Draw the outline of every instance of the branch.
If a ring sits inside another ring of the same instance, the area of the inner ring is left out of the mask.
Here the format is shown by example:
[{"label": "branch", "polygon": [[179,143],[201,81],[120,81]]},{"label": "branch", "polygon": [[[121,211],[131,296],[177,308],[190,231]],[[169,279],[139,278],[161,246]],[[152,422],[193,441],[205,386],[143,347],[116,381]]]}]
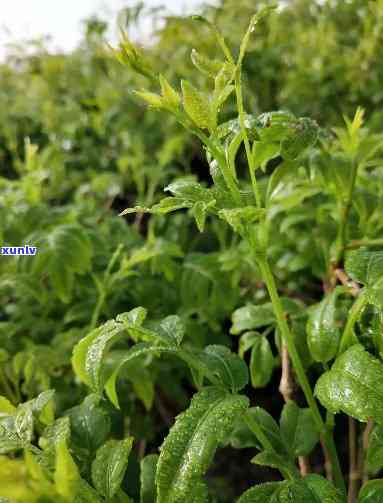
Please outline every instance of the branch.
[{"label": "branch", "polygon": [[348,503],[355,503],[358,491],[359,482],[361,475],[358,468],[357,455],[357,423],[353,418],[349,417],[348,419],[349,425],[349,476],[348,499]]}]

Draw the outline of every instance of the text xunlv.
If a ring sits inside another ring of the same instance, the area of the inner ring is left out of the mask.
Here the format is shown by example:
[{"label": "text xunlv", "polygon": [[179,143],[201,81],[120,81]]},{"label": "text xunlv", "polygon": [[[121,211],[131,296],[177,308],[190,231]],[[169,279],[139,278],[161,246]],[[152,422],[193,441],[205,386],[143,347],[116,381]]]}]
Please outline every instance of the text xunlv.
[{"label": "text xunlv", "polygon": [[21,246],[17,247],[16,246],[6,247],[7,246],[0,247],[0,254],[3,255],[35,255],[38,247],[26,245],[25,246]]}]

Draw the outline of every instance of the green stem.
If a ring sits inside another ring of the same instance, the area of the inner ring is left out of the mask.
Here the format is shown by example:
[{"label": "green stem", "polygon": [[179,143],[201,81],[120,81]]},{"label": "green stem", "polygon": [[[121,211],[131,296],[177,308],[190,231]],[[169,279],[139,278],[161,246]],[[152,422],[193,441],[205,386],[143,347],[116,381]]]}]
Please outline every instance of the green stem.
[{"label": "green stem", "polygon": [[181,113],[174,113],[175,117],[182,126],[200,139],[203,144],[207,147],[211,154],[217,162],[220,168],[226,184],[232,195],[236,203],[240,206],[241,200],[240,193],[236,182],[232,175],[229,165],[227,167],[226,158],[220,150],[208,136],[202,131],[188,123],[184,118]]},{"label": "green stem", "polygon": [[343,353],[343,352],[355,342],[357,342],[355,337],[354,330],[354,326],[357,321],[359,317],[361,312],[368,302],[367,292],[363,289],[359,294],[356,300],[350,310],[346,325],[342,335],[341,341],[339,347],[339,354]]},{"label": "green stem", "polygon": [[340,220],[336,242],[336,248],[333,262],[336,266],[341,262],[344,253],[346,242],[346,230],[349,213],[352,205],[352,197],[354,189],[357,176],[358,166],[358,162],[353,158],[352,163],[351,178],[349,184],[347,192],[346,197],[341,205],[340,212]]},{"label": "green stem", "polygon": [[258,262],[262,276],[266,284],[274,310],[278,326],[281,332],[283,340],[287,346],[292,363],[299,383],[303,391],[314,418],[317,428],[321,435],[328,452],[334,475],[335,484],[345,493],[346,488],[342,474],[340,465],[331,431],[328,430],[323,420],[313,393],[300,357],[296,347],[293,335],[290,330],[276,286],[274,277],[271,270],[267,259],[260,259],[258,256]]},{"label": "green stem", "polygon": [[245,148],[248,166],[254,195],[257,207],[261,209],[262,203],[261,196],[257,182],[255,174],[254,158],[252,154],[250,143],[247,132],[246,128],[245,119],[245,114],[243,102],[242,84],[242,80],[241,63],[239,62],[236,72],[235,77],[235,84],[236,98],[240,125]]},{"label": "green stem", "polygon": [[345,249],[355,249],[361,247],[383,247],[383,239],[361,239],[359,240],[353,240],[348,243],[345,247]]}]

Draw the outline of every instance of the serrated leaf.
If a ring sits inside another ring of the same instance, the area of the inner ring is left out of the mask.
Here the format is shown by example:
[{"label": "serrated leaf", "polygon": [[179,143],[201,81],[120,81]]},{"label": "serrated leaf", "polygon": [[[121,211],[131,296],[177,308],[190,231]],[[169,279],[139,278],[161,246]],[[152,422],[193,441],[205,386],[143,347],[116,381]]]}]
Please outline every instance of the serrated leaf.
[{"label": "serrated leaf", "polygon": [[307,325],[307,341],[310,352],[314,360],[322,363],[326,363],[335,357],[337,353],[340,340],[340,330],[337,325],[336,314],[336,304],[337,298],[341,292],[339,289],[335,289],[332,293],[328,294],[319,304],[311,308]]},{"label": "serrated leaf", "polygon": [[179,106],[181,100],[179,95],[172,87],[163,75],[160,75],[159,78],[161,88],[162,98],[162,103],[170,109],[173,110],[177,110]]},{"label": "serrated leaf", "polygon": [[140,495],[140,503],[156,503],[156,492],[155,479],[158,459],[159,455],[153,454],[144,457],[141,461],[140,486],[141,484]]},{"label": "serrated leaf", "polygon": [[112,498],[118,491],[122,482],[127,466],[129,457],[133,443],[133,437],[128,438],[120,441],[116,440],[110,440],[97,450],[96,458],[92,464],[92,481],[98,492],[108,499]]},{"label": "serrated leaf", "polygon": [[[209,467],[217,447],[231,430],[237,418],[247,410],[248,400],[245,396],[232,395],[219,388],[209,387],[194,395],[189,409],[177,417],[176,422],[170,431],[161,448],[161,452],[158,462],[156,475],[157,495],[157,503],[180,503],[186,501],[193,501],[197,488],[201,487],[201,478]],[[197,501],[206,501],[206,489],[198,489],[202,494]]]},{"label": "serrated leaf", "polygon": [[243,208],[228,209],[220,210],[218,213],[219,217],[226,221],[238,234],[244,235],[248,226],[251,226],[254,222],[259,220],[265,213],[265,209],[261,209],[251,206],[241,207]]},{"label": "serrated leaf", "polygon": [[360,344],[351,347],[336,360],[331,369],[320,377],[315,388],[315,393],[323,406],[334,413],[341,411],[361,421],[366,421],[372,417],[378,424],[383,424],[383,375],[383,363],[369,354]]},{"label": "serrated leaf", "polygon": [[181,81],[181,85],[183,96],[183,105],[187,114],[198,127],[202,129],[213,129],[215,125],[215,118],[214,118],[209,99],[206,95],[196,89],[186,80]]},{"label": "serrated leaf", "polygon": [[294,457],[305,456],[309,454],[315,446],[319,439],[319,435],[313,419],[312,413],[309,408],[302,409],[297,406],[295,402],[289,401],[284,407],[281,415],[280,424],[281,435],[285,444]]},{"label": "serrated leaf", "polygon": [[278,499],[278,494],[280,494],[283,487],[288,486],[289,482],[272,482],[258,485],[251,488],[246,491],[239,499],[237,503],[277,503],[282,500]]}]

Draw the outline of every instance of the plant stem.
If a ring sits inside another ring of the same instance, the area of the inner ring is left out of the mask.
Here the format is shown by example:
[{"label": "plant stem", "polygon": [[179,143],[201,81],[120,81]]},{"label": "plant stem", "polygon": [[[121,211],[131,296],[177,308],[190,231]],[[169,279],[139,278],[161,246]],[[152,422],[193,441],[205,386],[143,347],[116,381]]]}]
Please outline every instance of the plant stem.
[{"label": "plant stem", "polygon": [[340,465],[331,431],[328,430],[322,418],[316,401],[314,397],[300,357],[295,344],[294,338],[287,323],[282,304],[276,286],[274,277],[271,270],[267,258],[258,258],[258,262],[260,270],[267,287],[277,320],[278,325],[281,332],[283,341],[286,343],[293,366],[299,383],[303,391],[314,418],[318,430],[322,436],[322,440],[327,449],[333,472],[335,484],[345,493],[345,485]]},{"label": "plant stem", "polygon": [[355,324],[359,317],[361,312],[365,306],[368,302],[367,294],[365,290],[361,290],[358,297],[352,306],[350,310],[346,325],[343,333],[339,347],[339,354],[343,353],[347,348],[353,344],[355,337],[353,329]]},{"label": "plant stem", "polygon": [[249,171],[250,176],[254,195],[257,207],[261,209],[262,202],[260,193],[255,174],[255,168],[250,143],[246,129],[245,118],[245,114],[243,102],[242,84],[242,80],[241,63],[239,63],[236,70],[235,77],[235,86],[237,105],[241,130],[245,147],[246,154]]},{"label": "plant stem", "polygon": [[342,259],[344,253],[346,242],[346,230],[349,213],[352,205],[352,197],[354,189],[357,176],[358,166],[359,165],[356,159],[352,159],[352,163],[351,176],[345,200],[342,202],[340,210],[340,220],[336,242],[336,249],[333,263],[337,266]]},{"label": "plant stem", "polygon": [[361,239],[359,240],[353,240],[348,243],[345,247],[345,249],[355,249],[361,247],[383,247],[383,239]]},{"label": "plant stem", "polygon": [[369,478],[368,467],[366,461],[367,450],[369,445],[369,438],[374,426],[374,421],[370,418],[367,423],[363,431],[362,440],[359,458],[359,473],[361,473],[363,485],[367,482]]},{"label": "plant stem", "polygon": [[348,418],[349,430],[349,476],[348,499],[348,503],[355,503],[357,495],[358,489],[358,482],[360,478],[360,474],[358,470],[357,455],[357,424],[355,420],[351,417]]}]

